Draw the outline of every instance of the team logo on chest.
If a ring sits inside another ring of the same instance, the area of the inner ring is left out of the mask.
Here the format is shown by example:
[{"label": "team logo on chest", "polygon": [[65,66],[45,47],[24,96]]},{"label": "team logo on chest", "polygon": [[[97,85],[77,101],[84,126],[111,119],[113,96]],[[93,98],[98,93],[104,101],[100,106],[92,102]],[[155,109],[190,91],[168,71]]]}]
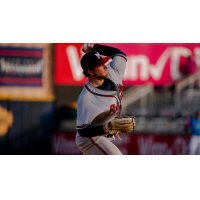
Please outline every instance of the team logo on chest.
[{"label": "team logo on chest", "polygon": [[117,105],[114,104],[110,105],[110,112],[109,113],[105,115],[105,117],[114,115],[115,113],[118,117],[119,113],[120,105],[119,107],[119,102],[117,99]]}]

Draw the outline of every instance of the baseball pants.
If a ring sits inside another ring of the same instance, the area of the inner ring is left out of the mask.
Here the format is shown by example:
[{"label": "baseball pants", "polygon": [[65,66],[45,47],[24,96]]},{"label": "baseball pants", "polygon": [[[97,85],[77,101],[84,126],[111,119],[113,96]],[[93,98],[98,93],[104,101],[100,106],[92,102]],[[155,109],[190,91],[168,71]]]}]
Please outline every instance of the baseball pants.
[{"label": "baseball pants", "polygon": [[110,139],[109,139],[103,136],[90,137],[82,137],[78,134],[77,133],[76,140],[76,144],[81,151],[82,151],[84,155],[123,155],[119,149],[111,142],[114,140]]}]

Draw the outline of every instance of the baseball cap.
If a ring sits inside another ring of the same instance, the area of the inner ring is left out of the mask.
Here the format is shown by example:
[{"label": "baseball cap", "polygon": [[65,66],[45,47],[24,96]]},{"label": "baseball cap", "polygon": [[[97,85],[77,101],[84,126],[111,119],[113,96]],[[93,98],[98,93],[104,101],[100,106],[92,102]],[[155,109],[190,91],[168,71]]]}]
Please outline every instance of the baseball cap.
[{"label": "baseball cap", "polygon": [[90,51],[83,56],[81,60],[81,65],[84,71],[87,71],[89,69],[93,69],[93,68],[104,64],[111,58],[109,57],[102,57],[97,51],[91,50],[93,51]]}]

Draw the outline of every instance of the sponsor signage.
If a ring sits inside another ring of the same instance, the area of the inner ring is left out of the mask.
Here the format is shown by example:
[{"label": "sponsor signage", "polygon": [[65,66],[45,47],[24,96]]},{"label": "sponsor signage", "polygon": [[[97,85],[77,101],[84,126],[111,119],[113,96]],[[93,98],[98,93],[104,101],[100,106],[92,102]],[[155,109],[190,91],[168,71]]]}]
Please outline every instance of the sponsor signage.
[{"label": "sponsor signage", "polygon": [[43,61],[43,49],[41,48],[37,48],[15,47],[4,47],[0,46],[0,86],[42,86]]},{"label": "sponsor signage", "polygon": [[[130,134],[126,135],[120,135],[122,142],[116,137],[114,143],[120,150],[124,155],[189,155],[189,147],[190,135],[165,135],[143,134]],[[75,138],[76,132],[54,132],[51,137],[51,145],[53,154],[76,155],[81,155],[82,153],[78,148],[75,142]]]},{"label": "sponsor signage", "polygon": [[[130,43],[123,44],[111,43],[113,44],[104,43],[104,45],[112,46],[118,48],[124,52],[128,57],[128,61],[123,80],[124,86],[139,85],[146,83],[151,83],[155,85],[163,85],[173,81],[179,80],[183,76],[180,70],[181,58],[189,55],[193,55],[196,63],[199,68],[200,66],[200,44],[134,44],[128,44]],[[82,43],[59,43],[55,45],[55,83],[58,85],[83,85],[87,82],[87,78],[84,77],[82,69],[80,64],[80,60],[84,53],[81,51]]]},{"label": "sponsor signage", "polygon": [[9,100],[16,101],[14,100],[23,101],[53,101],[55,98],[53,90],[53,65],[54,58],[53,54],[54,50],[54,44],[50,43],[0,43],[0,100]]},{"label": "sponsor signage", "polygon": [[126,136],[124,135],[120,138],[122,138],[122,142],[116,139],[114,143],[119,147],[123,154],[128,155],[188,155],[189,153],[189,147],[190,135],[168,135],[142,134],[129,134]]},{"label": "sponsor signage", "polygon": [[14,118],[12,112],[13,111],[9,111],[5,108],[0,105],[0,136],[3,136],[7,134],[9,127],[12,127],[13,122]]}]

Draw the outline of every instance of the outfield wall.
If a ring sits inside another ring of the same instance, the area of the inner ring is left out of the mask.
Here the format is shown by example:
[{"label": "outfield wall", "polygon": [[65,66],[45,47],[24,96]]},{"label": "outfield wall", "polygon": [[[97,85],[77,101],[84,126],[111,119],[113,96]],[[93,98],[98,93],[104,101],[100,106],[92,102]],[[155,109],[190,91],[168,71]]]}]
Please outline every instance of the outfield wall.
[{"label": "outfield wall", "polygon": [[[176,134],[178,135],[162,135],[148,134],[142,133],[144,134],[137,134],[131,133],[127,135],[121,135],[122,142],[116,137],[114,143],[121,151],[125,155],[189,155],[189,147],[190,135]],[[82,155],[82,154],[75,144],[75,138],[76,132],[56,131],[51,136],[51,146],[52,154],[59,155]]]}]

